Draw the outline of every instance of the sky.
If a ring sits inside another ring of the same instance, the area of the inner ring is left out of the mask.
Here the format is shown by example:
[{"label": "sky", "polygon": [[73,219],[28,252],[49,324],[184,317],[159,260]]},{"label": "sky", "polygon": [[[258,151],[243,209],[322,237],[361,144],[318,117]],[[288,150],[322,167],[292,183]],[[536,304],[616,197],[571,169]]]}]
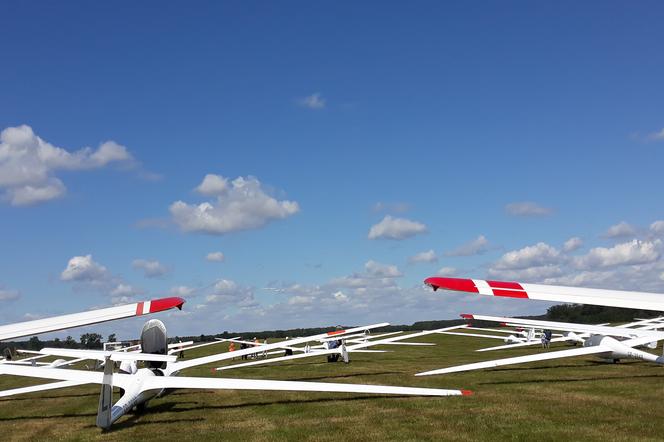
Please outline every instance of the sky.
[{"label": "sky", "polygon": [[[662,2],[415,2],[165,2],[34,2],[5,3],[0,43],[0,324],[175,294],[188,299],[183,311],[161,315],[171,334],[190,335],[249,330],[457,318],[459,313],[541,314],[549,304],[489,299],[430,291],[421,284],[427,276],[439,275],[664,292],[664,207],[658,194],[664,183],[664,93]],[[141,322],[134,320],[75,330],[137,336]]]}]

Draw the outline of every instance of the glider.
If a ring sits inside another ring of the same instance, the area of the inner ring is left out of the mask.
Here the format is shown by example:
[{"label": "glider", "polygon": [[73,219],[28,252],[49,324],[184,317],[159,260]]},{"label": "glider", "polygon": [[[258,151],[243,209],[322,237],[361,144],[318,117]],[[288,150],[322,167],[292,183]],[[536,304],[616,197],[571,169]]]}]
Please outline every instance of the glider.
[{"label": "glider", "polygon": [[134,303],[77,313],[17,323],[0,326],[0,341],[46,333],[120,319],[150,314],[176,308],[181,310],[185,300],[179,297],[169,297]]},{"label": "glider", "polygon": [[[167,354],[168,349],[165,324],[158,320],[150,320],[144,326],[141,335],[141,345],[144,353],[101,351],[86,352],[90,358],[105,358],[104,373],[67,369],[54,369],[0,364],[0,374],[5,374],[54,380],[58,382],[30,387],[25,387],[0,392],[0,397],[23,393],[46,390],[84,384],[100,384],[101,388],[96,424],[103,429],[107,429],[122,416],[134,408],[143,409],[152,398],[165,395],[174,389],[212,389],[332,392],[429,396],[450,396],[471,394],[467,391],[424,388],[416,388],[374,385],[289,381],[176,376],[181,370],[225,359],[229,353],[217,354],[185,361],[175,361],[175,356]],[[82,351],[55,349],[44,349],[51,355],[56,351],[61,355],[80,356]],[[113,404],[113,386],[121,388],[123,392],[119,400]],[[120,372],[114,374],[114,364],[108,361],[122,361]],[[341,335],[357,331],[357,329],[335,331],[327,334]],[[138,360],[146,361],[147,367],[138,369],[136,364]],[[235,351],[236,356],[246,350]]]},{"label": "glider", "polygon": [[[342,341],[341,346],[319,350],[313,350],[298,354],[260,360],[224,366],[216,368],[217,371],[260,365],[326,355],[339,355],[344,362],[349,363],[349,353],[356,352],[383,352],[378,350],[365,350],[369,347],[380,345],[409,344],[398,342],[403,340],[437,333],[441,333],[445,331],[467,327],[467,325],[460,325],[451,327],[414,333],[407,335],[357,343],[348,346],[342,336],[340,340]],[[278,345],[282,343],[269,344],[272,345]],[[412,344],[424,344],[422,343],[409,343]]]},{"label": "glider", "polygon": [[645,310],[664,311],[664,294],[642,292],[573,287],[487,280],[440,277],[429,277],[423,282],[435,291],[439,289],[464,292],[490,296],[517,298],[569,303],[598,305]]},{"label": "glider", "polygon": [[423,376],[475,370],[538,361],[550,360],[585,355],[593,355],[616,362],[624,358],[637,359],[664,365],[664,356],[659,356],[640,350],[634,347],[645,346],[655,348],[657,342],[664,339],[664,333],[655,330],[626,327],[615,327],[547,321],[531,320],[515,318],[475,315],[462,315],[463,318],[504,323],[508,326],[524,326],[568,332],[578,333],[588,335],[583,341],[583,347],[565,350],[555,351],[468,364],[429,371],[416,374],[416,376]]}]

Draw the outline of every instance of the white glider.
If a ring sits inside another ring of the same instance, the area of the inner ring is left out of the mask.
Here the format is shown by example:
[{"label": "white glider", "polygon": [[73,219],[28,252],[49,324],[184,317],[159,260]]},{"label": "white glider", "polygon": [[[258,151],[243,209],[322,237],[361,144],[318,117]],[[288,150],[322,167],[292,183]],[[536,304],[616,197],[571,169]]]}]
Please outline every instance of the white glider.
[{"label": "white glider", "polygon": [[423,282],[435,290],[439,289],[457,291],[490,296],[505,297],[569,303],[586,304],[658,311],[664,311],[664,294],[642,292],[573,287],[487,280],[438,277],[430,277]]},{"label": "white glider", "polygon": [[0,341],[35,335],[104,322],[159,312],[175,308],[181,309],[185,300],[179,297],[169,297],[118,306],[59,316],[0,326]]},{"label": "white glider", "polygon": [[500,322],[510,326],[528,326],[546,329],[586,334],[587,338],[583,339],[583,347],[573,349],[549,352],[468,364],[440,369],[419,373],[415,376],[424,376],[474,370],[509,365],[586,355],[593,355],[606,359],[616,361],[625,358],[637,359],[652,362],[659,364],[664,364],[664,356],[657,356],[635,348],[644,345],[654,348],[652,344],[664,339],[664,332],[643,329],[639,329],[558,322],[478,315],[461,315],[468,319]]},{"label": "white glider", "polygon": [[[282,391],[337,392],[400,395],[435,396],[450,396],[471,394],[465,390],[455,390],[333,383],[263,380],[175,376],[183,369],[226,359],[229,353],[207,356],[186,361],[172,362],[163,362],[163,358],[173,358],[165,354],[168,350],[165,326],[160,321],[151,319],[143,328],[141,338],[143,350],[152,349],[152,354],[134,353],[134,359],[145,358],[149,368],[138,369],[134,361],[123,360],[122,370],[130,369],[127,373],[113,373],[114,364],[108,363],[114,357],[121,358],[133,353],[119,352],[108,352],[103,373],[66,369],[55,369],[0,364],[0,374],[4,374],[56,380],[58,382],[32,387],[19,388],[0,392],[0,397],[27,392],[46,390],[84,384],[101,384],[101,390],[96,424],[99,428],[107,429],[122,416],[135,407],[142,408],[153,398],[165,395],[173,389],[187,388],[194,389],[263,390]],[[113,386],[121,387],[123,393],[119,400],[113,405]],[[331,332],[336,335],[348,333],[357,329]],[[94,352],[89,355],[96,358],[100,352]],[[233,353],[242,354],[241,350]]]},{"label": "white glider", "polygon": [[[440,333],[444,331],[468,327],[465,325],[461,325],[451,327],[414,333],[406,335],[382,339],[349,345],[343,343],[340,347],[314,351],[293,355],[285,356],[254,361],[224,366],[215,369],[220,371],[245,367],[261,365],[319,356],[328,355],[340,355],[344,362],[348,362],[349,358],[348,354],[352,352],[367,352],[366,348],[379,345],[386,345],[399,343],[399,341],[424,336],[431,334]],[[280,343],[270,344],[271,345],[277,345]]]}]

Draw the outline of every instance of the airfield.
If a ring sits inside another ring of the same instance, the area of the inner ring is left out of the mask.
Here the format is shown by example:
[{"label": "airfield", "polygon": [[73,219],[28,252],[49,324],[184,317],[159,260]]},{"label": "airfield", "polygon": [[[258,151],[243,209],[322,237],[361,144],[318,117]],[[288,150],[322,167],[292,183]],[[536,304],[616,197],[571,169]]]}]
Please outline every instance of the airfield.
[{"label": "airfield", "polygon": [[[147,412],[131,414],[118,421],[110,431],[103,432],[94,425],[100,392],[98,386],[83,386],[0,399],[0,432],[5,440],[175,440],[370,440],[662,440],[664,422],[660,419],[664,392],[664,371],[657,365],[634,361],[606,364],[591,356],[440,376],[414,377],[417,372],[494,358],[515,356],[543,351],[537,348],[478,353],[472,351],[492,344],[487,340],[454,336],[430,335],[416,340],[438,344],[432,347],[383,346],[378,348],[391,351],[383,354],[351,354],[351,364],[325,362],[324,357],[286,363],[211,373],[214,364],[184,371],[184,375],[331,382],[365,383],[404,386],[470,389],[472,396],[434,398],[373,396],[354,394],[242,391],[178,391],[149,403]],[[9,376],[0,376],[0,390],[40,383]],[[185,359],[211,354],[227,348],[227,343],[187,352]],[[566,346],[554,345],[551,350]]]}]

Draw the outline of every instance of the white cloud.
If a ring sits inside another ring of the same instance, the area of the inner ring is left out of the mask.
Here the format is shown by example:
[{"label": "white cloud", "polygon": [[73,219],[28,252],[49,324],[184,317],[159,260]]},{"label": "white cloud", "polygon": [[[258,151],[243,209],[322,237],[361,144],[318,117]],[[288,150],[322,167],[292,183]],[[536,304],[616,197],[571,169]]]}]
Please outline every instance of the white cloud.
[{"label": "white cloud", "polygon": [[368,236],[369,239],[387,239],[400,240],[408,238],[427,231],[425,224],[403,218],[394,218],[388,215],[383,218],[383,220],[371,227]]},{"label": "white cloud", "polygon": [[565,242],[563,246],[563,251],[566,252],[571,252],[577,250],[583,246],[583,242],[581,238],[577,237],[572,237],[565,241]]},{"label": "white cloud", "polygon": [[211,252],[206,255],[206,260],[210,262],[222,262],[225,260],[225,256],[222,252],[216,251],[218,252]]},{"label": "white cloud", "polygon": [[653,141],[659,141],[664,140],[664,129],[663,127],[660,131],[652,133],[647,136],[647,139]]},{"label": "white cloud", "polygon": [[69,281],[88,282],[92,283],[104,281],[108,279],[110,275],[107,269],[93,260],[91,254],[83,256],[73,256],[68,262],[67,266],[60,275],[60,279],[64,281]]},{"label": "white cloud", "polygon": [[205,299],[206,303],[222,303],[227,307],[231,307],[250,308],[255,307],[259,304],[255,300],[253,290],[251,287],[242,286],[231,280],[222,279],[216,282],[213,287],[211,293],[207,295]]},{"label": "white cloud", "polygon": [[228,189],[228,179],[222,176],[214,174],[207,174],[204,178],[201,184],[194,189],[199,193],[210,196],[218,195],[224,192]]},{"label": "white cloud", "polygon": [[191,287],[185,286],[175,286],[170,289],[170,293],[175,296],[186,297],[192,295],[196,290],[197,289]]},{"label": "white cloud", "polygon": [[446,253],[447,256],[469,256],[478,255],[483,253],[487,251],[489,242],[483,234],[473,240],[461,246],[456,249]]},{"label": "white cloud", "polygon": [[584,269],[592,269],[624,265],[632,265],[650,263],[656,261],[660,258],[660,253],[662,246],[661,240],[649,241],[643,241],[634,239],[634,240],[616,245],[610,248],[599,247],[591,249],[587,254],[574,259],[574,264],[577,268]]},{"label": "white cloud", "polygon": [[526,268],[514,269],[508,269],[490,268],[488,273],[491,278],[527,281],[542,281],[543,279],[557,277],[563,274],[563,270],[559,265],[551,264],[546,265],[536,266]]},{"label": "white cloud", "polygon": [[66,187],[54,173],[59,170],[89,170],[101,168],[113,163],[133,164],[136,162],[125,147],[113,141],[104,142],[96,150],[86,147],[73,152],[54,146],[37,136],[30,126],[22,125],[17,127],[9,127],[0,132],[0,189],[3,193],[2,198],[9,201],[12,206],[23,206],[36,204],[59,198],[65,195]]},{"label": "white cloud", "polygon": [[433,249],[427,251],[421,252],[409,258],[409,263],[430,263],[437,262],[438,258]]},{"label": "white cloud", "polygon": [[635,228],[626,222],[623,221],[619,223],[610,227],[609,228],[604,235],[605,237],[610,238],[622,238],[634,236],[637,232]]},{"label": "white cloud", "polygon": [[[198,232],[218,235],[241,230],[256,229],[273,220],[286,218],[293,215],[299,211],[299,206],[297,202],[285,200],[279,201],[266,193],[261,184],[255,177],[239,177],[232,181],[229,187],[218,192],[215,200],[197,205],[191,205],[181,201],[174,202],[169,209],[174,221],[185,232]],[[205,185],[205,179],[198,188],[203,187],[207,192],[215,187],[210,184]]]},{"label": "white cloud", "polygon": [[136,259],[132,261],[132,267],[137,270],[141,270],[146,278],[153,278],[163,276],[169,272],[169,268],[156,260]]},{"label": "white cloud", "polygon": [[559,263],[562,257],[559,251],[544,242],[540,242],[532,246],[528,246],[521,249],[508,252],[503,255],[497,262],[493,264],[492,269],[497,270],[509,270],[524,269],[532,267],[546,266]]},{"label": "white cloud", "polygon": [[15,290],[11,290],[0,288],[0,302],[16,300],[20,298],[20,294],[19,291]]},{"label": "white cloud", "polygon": [[322,97],[320,93],[315,93],[300,99],[299,98],[298,103],[302,106],[311,109],[317,110],[325,108],[326,104],[326,100]]},{"label": "white cloud", "polygon": [[437,275],[445,277],[452,277],[458,274],[458,272],[456,268],[446,266],[448,267],[443,267],[437,271]]},{"label": "white cloud", "polygon": [[396,265],[382,264],[372,260],[370,260],[365,263],[365,270],[367,275],[371,277],[388,278],[392,278],[399,277],[403,276]]},{"label": "white cloud", "polygon": [[650,225],[650,231],[653,233],[657,235],[663,235],[664,233],[664,221],[660,220],[657,220]]},{"label": "white cloud", "polygon": [[536,203],[532,202],[515,202],[506,205],[505,209],[508,214],[515,216],[529,217],[530,216],[546,216],[552,214],[553,210],[549,208],[541,206]]},{"label": "white cloud", "polygon": [[110,291],[110,295],[118,299],[128,299],[133,296],[138,295],[144,293],[144,291],[136,288],[128,284],[123,283],[119,283],[117,286]]}]

